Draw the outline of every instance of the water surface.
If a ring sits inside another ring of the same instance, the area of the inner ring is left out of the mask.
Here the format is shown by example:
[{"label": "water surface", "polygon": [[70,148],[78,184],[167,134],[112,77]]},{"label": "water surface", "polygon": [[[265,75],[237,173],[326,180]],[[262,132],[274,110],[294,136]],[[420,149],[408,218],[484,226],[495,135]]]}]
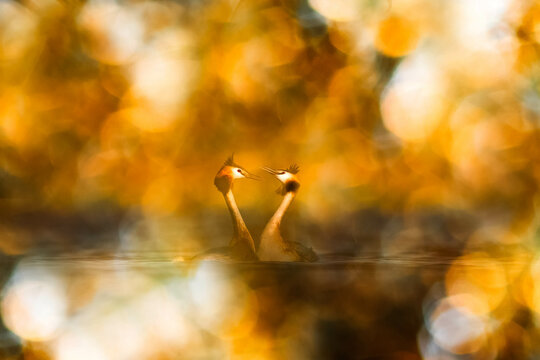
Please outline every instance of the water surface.
[{"label": "water surface", "polygon": [[[485,325],[488,313],[469,311],[466,303],[459,305],[448,291],[448,273],[467,278],[470,271],[495,277],[493,262],[439,256],[435,254],[413,254],[383,257],[375,255],[352,258],[341,256],[323,256],[315,263],[230,262],[224,261],[185,261],[186,255],[163,253],[128,253],[113,255],[66,254],[51,256],[32,256],[18,260],[9,281],[4,285],[2,313],[5,325],[3,347],[4,354],[16,356],[25,339],[34,341],[42,353],[56,359],[155,359],[221,359],[225,358],[356,359],[370,358],[393,359],[417,359],[437,355],[476,354],[474,358],[495,358],[501,355],[501,350],[494,351],[489,340],[491,332]],[[496,267],[519,269],[525,261],[509,258],[496,259]]]}]

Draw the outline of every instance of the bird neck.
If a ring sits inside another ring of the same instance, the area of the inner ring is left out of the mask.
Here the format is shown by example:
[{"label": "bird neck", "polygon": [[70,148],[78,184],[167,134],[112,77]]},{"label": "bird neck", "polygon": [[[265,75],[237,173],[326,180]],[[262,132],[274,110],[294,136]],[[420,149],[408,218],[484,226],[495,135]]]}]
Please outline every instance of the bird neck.
[{"label": "bird neck", "polygon": [[286,211],[292,202],[296,194],[295,192],[290,191],[285,194],[283,199],[279,207],[274,214],[271,220],[271,223],[278,228],[284,215]]},{"label": "bird neck", "polygon": [[250,248],[255,252],[254,242],[244,222],[236,203],[232,190],[229,190],[223,194],[228,208],[232,219],[234,231],[233,238],[231,241],[231,246],[237,245],[235,244],[240,241],[247,242]]}]

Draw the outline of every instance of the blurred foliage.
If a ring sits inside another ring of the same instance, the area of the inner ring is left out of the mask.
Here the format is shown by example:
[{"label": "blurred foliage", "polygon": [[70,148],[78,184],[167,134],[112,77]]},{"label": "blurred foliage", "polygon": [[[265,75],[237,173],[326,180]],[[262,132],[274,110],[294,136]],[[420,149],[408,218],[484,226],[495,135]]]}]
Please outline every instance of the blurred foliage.
[{"label": "blurred foliage", "polygon": [[[1,1],[1,124],[0,131],[3,211],[7,216],[22,213],[83,214],[92,223],[107,209],[114,214],[139,208],[143,217],[179,223],[184,232],[156,246],[191,252],[213,242],[217,235],[204,231],[223,211],[222,200],[210,183],[224,158],[235,151],[239,162],[249,168],[301,163],[302,190],[298,206],[305,222],[328,228],[337,221],[356,222],[358,210],[369,209],[394,216],[451,209],[479,217],[478,224],[496,222],[501,228],[501,238],[510,233],[521,240],[534,216],[539,171],[538,158],[539,69],[538,5],[531,2],[452,2],[399,1],[394,3],[363,1],[226,2],[112,1],[69,2],[29,0],[25,2]],[[277,203],[268,185],[238,184],[236,193],[256,232]],[[326,249],[331,238],[311,240]],[[12,252],[28,251],[3,245]],[[220,244],[229,235],[218,236]]]},{"label": "blurred foliage", "polygon": [[[533,323],[540,312],[538,280],[540,145],[540,5],[533,0],[433,0],[316,0],[116,1],[0,0],[0,255],[4,257],[92,249],[100,254],[136,252],[190,253],[227,244],[232,232],[223,200],[211,182],[226,157],[235,152],[238,163],[253,171],[262,166],[285,167],[294,162],[300,165],[301,190],[283,226],[289,238],[311,245],[318,251],[391,257],[419,253],[453,257],[441,277],[409,272],[382,278],[382,284],[412,285],[421,295],[397,294],[381,286],[368,289],[352,281],[332,290],[353,286],[354,299],[368,298],[369,320],[349,303],[350,323],[327,321],[321,331],[367,329],[375,323],[379,296],[387,300],[386,311],[423,297],[423,325],[417,322],[419,351],[425,359],[454,358],[467,354],[476,359],[524,358],[540,334]],[[241,320],[227,324],[198,321],[204,331],[227,333],[229,355],[247,358],[261,349],[273,349],[282,335],[316,327],[311,307],[298,305],[298,314],[289,321],[270,323],[267,334],[253,322],[259,312],[283,316],[278,304],[288,298],[271,286],[254,289],[231,274],[231,288],[239,291],[245,303],[234,305]],[[31,341],[24,351],[28,359],[49,357],[39,341],[49,340],[68,317],[75,292],[64,290],[66,272],[43,279],[47,303],[60,318],[41,318],[40,308],[19,299],[34,298],[35,288],[17,270],[3,299],[3,316],[16,336]],[[247,224],[256,239],[279,201],[272,178],[262,182],[237,182],[234,191]],[[172,318],[183,318],[174,288],[150,297],[149,304],[164,302]],[[97,351],[84,335],[68,333],[65,359],[72,358],[72,346]],[[203,290],[186,287],[204,312],[207,278],[202,275]],[[129,282],[132,296],[153,288],[153,279]],[[88,300],[109,288],[93,278]],[[409,342],[400,358],[417,358]],[[167,350],[171,326],[157,343]],[[308,358],[316,351],[309,347],[296,358]],[[103,313],[82,300],[79,308]],[[315,333],[305,332],[305,341],[313,346]],[[254,340],[242,347],[242,339],[255,332]],[[206,357],[223,358],[224,348]],[[145,303],[132,303],[146,315]],[[107,358],[103,353],[90,353],[89,358]],[[33,308],[22,323],[20,313]],[[325,289],[334,279],[318,285]]]}]

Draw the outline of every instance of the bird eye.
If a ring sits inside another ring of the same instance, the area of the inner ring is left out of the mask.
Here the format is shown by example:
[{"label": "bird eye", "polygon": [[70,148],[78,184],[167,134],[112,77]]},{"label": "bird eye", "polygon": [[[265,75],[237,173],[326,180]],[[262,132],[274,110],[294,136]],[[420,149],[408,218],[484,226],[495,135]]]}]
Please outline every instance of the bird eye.
[{"label": "bird eye", "polygon": [[238,174],[239,173],[241,173],[243,172],[239,169],[237,169]]},{"label": "bird eye", "polygon": [[278,174],[281,175],[286,174],[284,173],[286,172],[282,171]]}]

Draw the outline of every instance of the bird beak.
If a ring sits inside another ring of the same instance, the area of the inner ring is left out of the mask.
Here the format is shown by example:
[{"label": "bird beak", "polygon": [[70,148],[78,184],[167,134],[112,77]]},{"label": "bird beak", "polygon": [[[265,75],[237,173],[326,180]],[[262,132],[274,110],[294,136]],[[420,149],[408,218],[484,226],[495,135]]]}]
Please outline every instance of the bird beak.
[{"label": "bird beak", "polygon": [[277,176],[277,171],[268,167],[262,167],[263,170],[275,176],[276,174]]},{"label": "bird beak", "polygon": [[257,175],[249,173],[250,172],[245,171],[245,177],[249,179],[260,181],[261,179],[261,177]]}]

